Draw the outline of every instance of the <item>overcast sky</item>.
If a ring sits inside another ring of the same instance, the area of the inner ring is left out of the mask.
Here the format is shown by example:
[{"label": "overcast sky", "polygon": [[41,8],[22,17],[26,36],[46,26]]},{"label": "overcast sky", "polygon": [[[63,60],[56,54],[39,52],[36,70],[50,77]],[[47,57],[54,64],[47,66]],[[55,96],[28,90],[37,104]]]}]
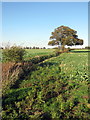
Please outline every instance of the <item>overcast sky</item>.
[{"label": "overcast sky", "polygon": [[53,32],[55,28],[60,27],[58,26],[64,25],[69,27],[77,31],[78,37],[84,40],[84,46],[87,46],[88,44],[88,2],[3,2],[2,5],[2,18],[3,24],[2,22],[3,37],[3,41],[4,45],[8,42],[13,45],[13,44],[25,46],[29,46],[33,47],[34,46],[45,47],[43,46],[48,47],[49,37],[51,36],[51,32]]}]

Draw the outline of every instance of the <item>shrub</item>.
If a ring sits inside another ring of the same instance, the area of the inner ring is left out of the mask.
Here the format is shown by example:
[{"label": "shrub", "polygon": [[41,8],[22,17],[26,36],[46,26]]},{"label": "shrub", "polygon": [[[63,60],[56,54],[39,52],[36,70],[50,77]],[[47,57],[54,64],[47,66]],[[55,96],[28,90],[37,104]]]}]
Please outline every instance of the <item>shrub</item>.
[{"label": "shrub", "polygon": [[90,46],[86,46],[85,49],[90,49]]},{"label": "shrub", "polygon": [[25,50],[20,47],[16,46],[12,46],[11,48],[5,48],[3,51],[3,59],[4,61],[8,61],[19,62],[23,60],[23,56],[25,55]]},{"label": "shrub", "polygon": [[56,56],[57,56],[63,52],[59,49],[56,49],[55,52]]}]

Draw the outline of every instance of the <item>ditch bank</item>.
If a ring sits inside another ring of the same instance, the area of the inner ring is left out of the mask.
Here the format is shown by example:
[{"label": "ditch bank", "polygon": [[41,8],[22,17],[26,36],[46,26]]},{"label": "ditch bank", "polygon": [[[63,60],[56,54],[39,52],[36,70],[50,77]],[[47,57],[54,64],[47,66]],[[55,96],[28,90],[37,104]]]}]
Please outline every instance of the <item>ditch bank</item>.
[{"label": "ditch bank", "polygon": [[25,61],[18,63],[8,62],[10,63],[2,63],[2,95],[8,94],[7,93],[7,91],[11,88],[18,88],[19,84],[24,80],[22,79],[25,79],[27,75],[31,73],[32,71],[36,70],[38,63],[42,62],[47,59],[54,57],[55,57],[61,54],[61,52],[59,53],[60,52],[53,54],[49,55],[39,56],[37,56],[31,59],[29,59],[26,61]]}]

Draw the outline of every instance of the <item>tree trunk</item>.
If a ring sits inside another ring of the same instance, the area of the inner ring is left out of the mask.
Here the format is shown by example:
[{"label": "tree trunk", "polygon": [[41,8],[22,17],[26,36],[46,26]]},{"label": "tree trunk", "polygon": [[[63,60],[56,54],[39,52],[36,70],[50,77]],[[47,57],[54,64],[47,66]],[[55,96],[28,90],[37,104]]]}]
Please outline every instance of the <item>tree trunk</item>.
[{"label": "tree trunk", "polygon": [[64,51],[65,47],[65,45],[62,45],[62,51]]},{"label": "tree trunk", "polygon": [[59,51],[61,47],[60,46],[59,44],[58,47]]}]

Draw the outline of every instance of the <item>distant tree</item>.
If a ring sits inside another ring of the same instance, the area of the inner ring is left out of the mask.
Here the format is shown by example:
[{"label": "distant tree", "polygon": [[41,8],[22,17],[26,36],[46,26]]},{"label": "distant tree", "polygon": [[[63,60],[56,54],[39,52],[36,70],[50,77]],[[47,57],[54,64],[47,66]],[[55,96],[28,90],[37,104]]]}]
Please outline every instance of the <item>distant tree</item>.
[{"label": "distant tree", "polygon": [[46,49],[44,46],[43,49]]},{"label": "distant tree", "polygon": [[29,49],[29,47],[26,47],[26,49]]},{"label": "distant tree", "polygon": [[90,49],[90,46],[86,46],[85,49]]},{"label": "distant tree", "polygon": [[65,45],[69,46],[78,45],[83,45],[83,40],[82,39],[78,39],[78,35],[76,35],[77,33],[78,32],[66,26],[61,26],[57,28],[53,31],[55,32],[50,33],[53,35],[49,38],[53,40],[49,41],[48,45],[54,46],[55,45],[61,45],[62,50],[64,50]]},{"label": "distant tree", "polygon": [[35,45],[32,49],[36,49]]},{"label": "distant tree", "polygon": [[5,49],[2,47],[0,47],[0,49]]},{"label": "distant tree", "polygon": [[39,49],[39,47],[34,48],[37,49]]}]

